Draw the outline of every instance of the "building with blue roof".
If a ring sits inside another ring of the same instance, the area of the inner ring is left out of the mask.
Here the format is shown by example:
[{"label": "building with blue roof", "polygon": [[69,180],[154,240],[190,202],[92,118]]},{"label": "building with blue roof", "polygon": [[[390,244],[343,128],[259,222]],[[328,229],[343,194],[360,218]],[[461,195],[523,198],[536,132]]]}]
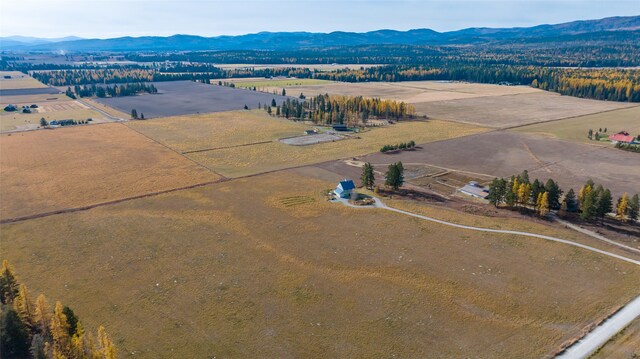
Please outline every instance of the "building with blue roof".
[{"label": "building with blue roof", "polygon": [[353,181],[348,179],[343,179],[345,180],[340,181],[336,188],[334,192],[338,197],[343,198],[351,198],[353,194],[357,193],[356,192],[355,189],[355,185]]}]

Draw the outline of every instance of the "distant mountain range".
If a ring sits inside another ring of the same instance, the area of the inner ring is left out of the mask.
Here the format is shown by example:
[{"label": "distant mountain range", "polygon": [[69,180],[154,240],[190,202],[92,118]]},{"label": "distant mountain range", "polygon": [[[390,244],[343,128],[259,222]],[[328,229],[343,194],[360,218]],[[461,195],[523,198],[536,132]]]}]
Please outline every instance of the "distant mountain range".
[{"label": "distant mountain range", "polygon": [[596,20],[577,21],[552,25],[541,25],[525,28],[471,28],[447,32],[439,32],[428,29],[418,29],[406,31],[380,30],[362,33],[348,32],[315,33],[305,32],[265,32],[236,36],[205,37],[190,35],[175,35],[167,37],[152,36],[140,37],[125,37],[106,39],[82,39],[74,37],[55,39],[43,39],[14,36],[0,38],[0,46],[1,50],[48,51],[109,51],[114,52],[137,51],[188,51],[211,50],[293,50],[307,48],[374,45],[446,45],[520,43],[563,41],[612,41],[610,40],[631,41],[640,40],[640,16],[629,16],[625,17],[613,17]]}]

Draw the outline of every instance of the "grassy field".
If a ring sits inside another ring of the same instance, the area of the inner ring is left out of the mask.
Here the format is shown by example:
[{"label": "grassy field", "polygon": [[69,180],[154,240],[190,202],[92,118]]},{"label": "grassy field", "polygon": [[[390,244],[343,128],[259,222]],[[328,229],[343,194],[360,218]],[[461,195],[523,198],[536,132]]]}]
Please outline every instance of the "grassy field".
[{"label": "grassy field", "polygon": [[539,134],[576,142],[587,143],[597,143],[587,138],[587,134],[590,128],[597,132],[601,128],[607,128],[607,132],[604,137],[625,130],[631,134],[636,135],[640,134],[640,105],[635,107],[572,118],[548,123],[531,125],[514,129],[514,131]]},{"label": "grassy field", "polygon": [[130,119],[131,115],[130,113],[125,113],[118,110],[109,106],[104,105],[100,103],[89,98],[83,98],[82,101],[87,103],[114,117],[122,119]]},{"label": "grassy field", "polygon": [[[36,80],[30,76],[18,71],[0,71],[0,90],[18,89],[39,88],[46,88],[46,85]],[[5,79],[4,76],[11,76],[11,79]]]},{"label": "grassy field", "polygon": [[202,115],[181,116],[143,121],[132,121],[127,123],[128,126],[180,152],[241,145],[265,141],[272,141],[284,137],[302,135],[305,130],[311,127],[296,122],[269,116],[265,111],[253,111],[238,111],[214,113]]},{"label": "grassy field", "polygon": [[75,101],[64,101],[70,105],[68,105],[70,109],[44,112],[40,113],[35,113],[25,114],[18,112],[0,112],[0,131],[20,130],[37,128],[41,118],[45,118],[49,123],[53,120],[62,120],[66,119],[81,120],[92,119],[100,121],[104,116],[97,112],[88,108],[77,106]]},{"label": "grassy field", "polygon": [[4,219],[87,205],[214,180],[220,177],[185,158],[122,125],[114,124],[89,125],[9,134],[0,136],[0,183],[0,196],[2,200],[0,206],[0,218]]},{"label": "grassy field", "polygon": [[635,266],[556,243],[454,229],[385,211],[353,209],[327,202],[320,193],[335,183],[314,178],[328,175],[291,171],[253,177],[62,215],[2,226],[3,257],[10,260],[33,292],[46,292],[50,300],[60,300],[72,306],[89,328],[104,323],[121,351],[143,358],[200,357],[288,357],[424,357],[436,353],[444,357],[545,357],[596,319],[635,296],[640,273]]},{"label": "grassy field", "polygon": [[485,129],[474,126],[441,121],[409,121],[400,123],[387,127],[375,128],[365,132],[357,134],[350,139],[333,142],[327,142],[309,146],[293,146],[277,142],[242,147],[228,148],[204,152],[192,153],[187,156],[226,176],[231,177],[241,176],[279,169],[315,163],[365,154],[378,151],[385,144],[404,142],[413,140],[417,143],[422,143],[458,137],[485,131]]},{"label": "grassy field", "polygon": [[32,95],[3,96],[0,96],[0,103],[3,109],[7,104],[18,104],[22,105],[39,104],[46,102],[57,101],[67,101],[72,100],[63,94],[34,94]]},{"label": "grassy field", "polygon": [[639,317],[626,328],[615,336],[606,344],[590,357],[590,359],[623,358],[636,358],[640,356],[640,319]]}]

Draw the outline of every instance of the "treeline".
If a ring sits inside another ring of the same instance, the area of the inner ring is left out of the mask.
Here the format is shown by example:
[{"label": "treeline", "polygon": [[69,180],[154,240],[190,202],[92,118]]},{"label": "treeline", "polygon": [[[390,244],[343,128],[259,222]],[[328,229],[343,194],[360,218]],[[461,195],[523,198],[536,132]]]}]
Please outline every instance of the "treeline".
[{"label": "treeline", "polygon": [[405,64],[428,64],[432,66],[459,65],[492,65],[496,64],[511,65],[558,67],[627,67],[640,66],[640,47],[637,32],[616,31],[609,33],[598,42],[591,39],[556,39],[564,44],[558,47],[554,42],[535,43],[524,41],[498,45],[488,44],[476,44],[465,46],[441,45],[364,45],[270,51],[258,50],[216,51],[194,51],[167,53],[129,53],[125,55],[128,60],[139,62],[162,62],[166,61],[179,62],[186,61],[190,62],[235,64],[240,63],[265,64]]},{"label": "treeline", "polygon": [[[143,93],[155,94],[158,90],[153,84],[137,83],[130,84],[123,84],[111,86],[98,86],[94,84],[90,86],[84,85],[83,86],[75,85],[72,92],[77,96],[82,97],[90,97],[94,96],[102,98],[107,97],[114,97],[131,96]],[[67,93],[72,90],[69,86]]]},{"label": "treeline", "polygon": [[272,107],[276,107],[275,115],[289,119],[310,120],[318,124],[344,124],[353,127],[363,124],[370,119],[377,119],[400,120],[415,117],[415,110],[412,105],[392,100],[384,100],[377,98],[365,98],[361,96],[341,96],[324,94],[312,97],[304,100],[292,99],[285,100],[281,106],[277,106],[273,100],[271,106],[265,105],[267,113],[273,114]]},{"label": "treeline", "polygon": [[360,82],[381,81],[392,82],[397,81],[440,80],[466,81],[482,83],[527,85],[549,91],[557,92],[565,95],[602,100],[636,102],[640,102],[640,70],[632,69],[579,69],[500,65],[490,66],[453,65],[441,68],[418,65],[394,65],[353,69],[342,69],[331,72],[316,73],[314,77],[320,79],[349,82]]},{"label": "treeline", "polygon": [[[213,79],[228,78],[262,77],[266,78],[282,76],[286,77],[309,78],[313,76],[312,72],[307,68],[284,68],[262,69],[247,68],[229,69],[221,69],[210,65],[191,64],[178,67],[166,67],[158,69],[143,67],[126,67],[91,69],[81,69],[50,71],[39,71],[31,72],[32,76],[43,83],[55,86],[68,86],[94,84],[151,82],[172,81],[195,81],[208,82]],[[200,72],[201,69],[207,69],[207,72]]]},{"label": "treeline", "polygon": [[[552,178],[543,183],[537,179],[530,183],[528,172],[526,170],[521,174],[508,179],[500,178],[495,178],[490,185],[488,197],[489,202],[497,207],[504,204],[510,208],[532,209],[543,218],[552,210],[556,210],[561,217],[567,217],[573,214],[578,216],[583,220],[592,222],[596,220],[604,221],[605,217],[614,210],[613,198],[610,190],[589,180],[582,186],[577,195],[572,188],[563,196],[563,191]],[[637,194],[630,198],[626,193],[619,198],[615,207],[616,218],[622,222],[639,220],[640,200]]]},{"label": "treeline", "polygon": [[19,282],[8,261],[4,260],[0,274],[0,298],[1,302],[0,335],[0,354],[2,358],[47,359],[112,359],[116,358],[116,350],[115,346],[107,334],[104,327],[100,326],[97,331],[97,336],[87,332],[77,316],[72,309],[57,302],[52,310],[45,296],[41,293],[34,301],[26,285]]},{"label": "treeline", "polygon": [[398,150],[411,149],[415,147],[415,141],[411,140],[411,141],[405,143],[405,142],[393,145],[384,145],[380,150],[381,153],[385,153],[391,151]]},{"label": "treeline", "polygon": [[640,153],[640,145],[633,144],[629,143],[622,143],[618,142],[614,147],[625,151],[634,152]]}]

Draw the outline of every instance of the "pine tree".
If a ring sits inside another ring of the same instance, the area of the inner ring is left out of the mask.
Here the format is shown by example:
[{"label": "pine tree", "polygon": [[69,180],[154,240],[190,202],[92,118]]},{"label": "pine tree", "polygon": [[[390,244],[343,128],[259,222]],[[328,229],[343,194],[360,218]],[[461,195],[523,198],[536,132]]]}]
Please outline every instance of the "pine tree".
[{"label": "pine tree", "polygon": [[575,193],[573,189],[570,189],[565,196],[564,203],[566,203],[566,211],[569,212],[577,212],[579,208],[578,205],[577,199]]},{"label": "pine tree", "polygon": [[0,318],[0,353],[3,358],[28,358],[30,344],[28,331],[20,319],[18,313],[12,308],[3,309]]},{"label": "pine tree", "polygon": [[44,117],[43,116],[40,120],[40,125],[41,127],[45,127],[49,124],[48,123]]},{"label": "pine tree", "polygon": [[116,349],[113,343],[108,336],[104,327],[101,325],[98,329],[98,349],[100,353],[104,359],[116,359]]},{"label": "pine tree", "polygon": [[286,91],[283,87],[282,92],[282,96],[286,96]]},{"label": "pine tree", "polygon": [[138,118],[137,111],[136,109],[132,109],[131,112],[131,117],[132,119],[136,119]]},{"label": "pine tree", "polygon": [[548,194],[549,208],[556,210],[560,208],[560,199],[563,192],[559,187],[556,182],[552,179],[548,179],[548,180],[544,186],[545,190]]},{"label": "pine tree", "polygon": [[69,326],[66,315],[64,313],[62,304],[58,301],[55,305],[54,313],[51,319],[50,327],[50,331],[53,342],[52,345],[54,354],[67,356],[70,350]]},{"label": "pine tree", "polygon": [[640,209],[640,199],[638,194],[635,194],[632,198],[629,204],[628,217],[631,220],[637,220],[639,219]]},{"label": "pine tree", "polygon": [[403,171],[404,170],[401,162],[397,162],[399,163],[394,163],[388,166],[388,170],[385,175],[385,185],[395,190],[402,186],[404,182]]},{"label": "pine tree", "polygon": [[578,193],[578,202],[580,207],[584,206],[583,205],[583,202],[587,196],[592,190],[593,186],[593,185],[588,183],[584,185],[583,185]]},{"label": "pine tree", "polygon": [[42,335],[40,334],[35,334],[32,339],[29,351],[33,359],[47,359],[47,356],[45,350],[45,342]]},{"label": "pine tree", "polygon": [[365,163],[363,167],[363,169],[361,177],[362,186],[367,188],[368,189],[372,189],[374,185],[375,181],[375,178],[373,166],[369,163]]},{"label": "pine tree", "polygon": [[496,207],[497,207],[506,200],[507,190],[507,185],[506,181],[502,178],[499,179],[495,177],[489,187],[488,201]]},{"label": "pine tree", "polygon": [[587,193],[584,197],[581,207],[582,211],[580,215],[581,219],[588,221],[591,221],[596,218],[597,211],[598,205],[598,197],[596,192],[592,190]]},{"label": "pine tree", "polygon": [[627,193],[623,193],[625,194],[620,198],[619,199],[616,208],[616,218],[622,222],[626,222],[629,205],[628,197]]},{"label": "pine tree", "polygon": [[605,190],[601,192],[598,202],[596,213],[598,218],[599,218],[603,221],[607,214],[611,212],[613,208],[613,199],[611,193],[609,189],[605,189]]},{"label": "pine tree", "polygon": [[2,268],[0,271],[0,300],[2,304],[11,304],[18,293],[19,288],[19,284],[15,275],[8,261],[5,259],[2,263]]}]

